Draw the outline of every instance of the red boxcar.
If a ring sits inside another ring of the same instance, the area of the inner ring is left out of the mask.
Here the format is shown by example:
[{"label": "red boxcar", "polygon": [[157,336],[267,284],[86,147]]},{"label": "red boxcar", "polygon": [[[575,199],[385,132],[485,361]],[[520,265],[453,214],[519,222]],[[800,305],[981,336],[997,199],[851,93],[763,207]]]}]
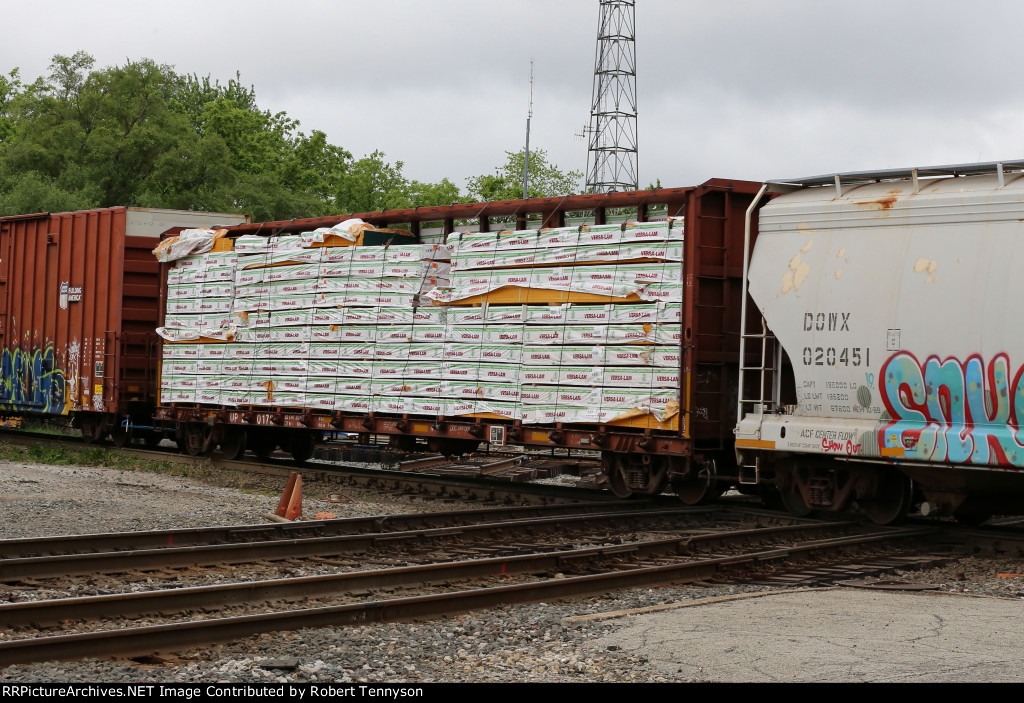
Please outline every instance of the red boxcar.
[{"label": "red boxcar", "polygon": [[41,213],[0,218],[0,410],[7,416],[71,416],[89,440],[103,438],[129,416],[149,425],[156,398],[156,379],[159,266],[151,253],[161,233],[174,226],[204,227],[245,223],[245,216],[138,208],[115,207],[64,213]]}]

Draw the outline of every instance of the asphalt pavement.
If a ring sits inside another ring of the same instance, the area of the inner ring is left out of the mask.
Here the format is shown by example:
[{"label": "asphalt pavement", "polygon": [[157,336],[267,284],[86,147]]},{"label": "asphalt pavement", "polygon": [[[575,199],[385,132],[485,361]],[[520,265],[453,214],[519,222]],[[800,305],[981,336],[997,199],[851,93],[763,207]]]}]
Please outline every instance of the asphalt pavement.
[{"label": "asphalt pavement", "polygon": [[870,590],[855,588],[835,588],[787,590],[706,599],[619,616],[621,628],[598,643],[646,657],[666,677],[683,681],[819,683],[834,682],[1024,682],[1024,600],[926,591]]}]

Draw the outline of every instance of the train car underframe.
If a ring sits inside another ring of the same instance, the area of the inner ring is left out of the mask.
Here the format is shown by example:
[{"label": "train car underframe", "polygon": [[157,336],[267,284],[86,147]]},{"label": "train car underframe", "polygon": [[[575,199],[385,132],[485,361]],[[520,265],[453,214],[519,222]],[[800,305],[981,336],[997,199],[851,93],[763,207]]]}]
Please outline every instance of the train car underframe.
[{"label": "train car underframe", "polygon": [[685,504],[692,505],[704,504],[712,501],[724,491],[725,486],[719,482],[714,461],[699,456],[660,454],[640,452],[602,451],[602,475],[609,489],[619,498],[656,495],[671,489]]},{"label": "train car underframe", "polygon": [[770,464],[775,487],[783,505],[795,516],[807,516],[813,511],[838,512],[849,510],[855,503],[874,523],[885,524],[897,522],[905,516],[911,507],[914,495],[913,485],[905,475],[885,464],[801,455],[771,456]]},{"label": "train car underframe", "polygon": [[1020,512],[1018,497],[1024,487],[1024,475],[1017,471],[1000,470],[990,466],[969,467],[948,465],[942,466],[767,452],[760,452],[758,458],[763,479],[790,513],[802,517],[815,512],[843,512],[856,507],[876,524],[900,523],[917,505],[924,516],[952,516],[962,522],[977,523],[998,514],[1016,514]]},{"label": "train car underframe", "polygon": [[166,435],[166,431],[153,425],[154,407],[153,402],[131,401],[126,404],[126,414],[122,415],[111,412],[101,412],[81,411],[72,413],[71,426],[80,430],[84,443],[93,444],[102,442],[109,436],[112,443],[119,448],[129,444],[135,439],[141,439],[149,446],[156,447]]},{"label": "train car underframe", "polygon": [[656,495],[670,488],[687,504],[702,504],[717,498],[727,486],[716,471],[720,462],[700,454],[691,456],[692,442],[675,434],[664,434],[649,430],[630,430],[609,426],[582,427],[577,425],[525,426],[517,422],[498,422],[493,419],[405,417],[336,413],[332,415],[261,408],[227,410],[195,407],[160,407],[156,411],[157,423],[176,433],[178,443],[185,452],[194,455],[210,453],[219,446],[224,457],[237,460],[247,449],[264,458],[280,447],[300,463],[309,459],[325,433],[351,433],[368,442],[372,435],[389,436],[389,447],[410,452],[422,441],[430,451],[455,456],[475,450],[483,441],[492,446],[518,445],[531,448],[583,449],[601,452],[603,477],[609,489],[619,497]]}]

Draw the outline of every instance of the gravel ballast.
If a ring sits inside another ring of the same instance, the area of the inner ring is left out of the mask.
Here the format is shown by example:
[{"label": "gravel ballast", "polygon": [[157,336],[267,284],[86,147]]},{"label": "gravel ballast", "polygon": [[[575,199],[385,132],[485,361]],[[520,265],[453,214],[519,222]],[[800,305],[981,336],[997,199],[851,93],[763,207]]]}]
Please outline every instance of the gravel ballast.
[{"label": "gravel ballast", "polygon": [[[274,633],[162,656],[149,662],[95,660],[10,666],[0,671],[0,682],[366,682],[371,683],[548,682],[650,682],[735,680],[726,670],[716,672],[712,663],[698,668],[672,666],[670,657],[637,643],[628,629],[648,618],[678,617],[682,611],[697,613],[701,607],[658,610],[679,603],[721,603],[721,599],[764,593],[765,587],[731,585],[727,586],[640,589],[564,603],[511,606],[413,624],[386,624]],[[284,479],[210,475],[188,478],[154,472],[82,466],[55,466],[4,460],[0,465],[1,538],[262,523],[276,507]],[[1024,593],[1022,560],[965,558],[938,569],[897,575],[903,579],[937,583],[942,591],[1020,601]],[[352,502],[327,504],[317,500],[339,489],[306,484],[303,514],[329,511],[340,517],[455,509],[452,503],[434,503],[362,493],[346,495]],[[828,678],[803,680],[882,680],[847,670]],[[751,674],[749,680],[793,680],[763,672]],[[769,597],[738,600],[749,607]],[[631,611],[653,613],[648,615],[609,617]],[[0,588],[0,599],[11,600],[13,594]]]}]

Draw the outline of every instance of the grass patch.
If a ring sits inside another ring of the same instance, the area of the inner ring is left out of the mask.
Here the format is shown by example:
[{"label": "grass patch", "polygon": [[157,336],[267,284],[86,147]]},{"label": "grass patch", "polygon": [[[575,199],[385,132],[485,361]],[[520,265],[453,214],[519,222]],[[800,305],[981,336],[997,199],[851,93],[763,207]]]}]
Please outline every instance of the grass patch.
[{"label": "grass patch", "polygon": [[213,471],[212,467],[206,463],[185,464],[144,459],[139,459],[119,454],[115,454],[107,465],[115,468],[160,473],[180,477],[201,480],[207,480],[211,478]]},{"label": "grass patch", "polygon": [[250,494],[271,497],[279,496],[286,479],[241,471],[216,468],[207,462],[181,463],[142,459],[100,446],[29,444],[25,445],[0,442],[0,460],[37,463],[46,465],[104,467],[122,470],[156,473],[195,480],[213,486],[239,489]]},{"label": "grass patch", "polygon": [[209,474],[210,466],[181,464],[134,458],[99,446],[75,447],[77,446],[33,444],[23,445],[0,443],[0,459],[55,465],[75,465],[155,472],[192,478],[203,478]]},{"label": "grass patch", "polygon": [[90,447],[85,450],[63,446],[53,446],[37,444],[22,445],[8,444],[0,444],[0,459],[58,465],[79,465],[98,466],[103,464],[106,452],[102,448]]},{"label": "grass patch", "polygon": [[80,432],[72,427],[69,419],[63,418],[56,419],[27,417],[22,419],[20,429],[25,432],[64,437],[76,437],[80,436]]}]

